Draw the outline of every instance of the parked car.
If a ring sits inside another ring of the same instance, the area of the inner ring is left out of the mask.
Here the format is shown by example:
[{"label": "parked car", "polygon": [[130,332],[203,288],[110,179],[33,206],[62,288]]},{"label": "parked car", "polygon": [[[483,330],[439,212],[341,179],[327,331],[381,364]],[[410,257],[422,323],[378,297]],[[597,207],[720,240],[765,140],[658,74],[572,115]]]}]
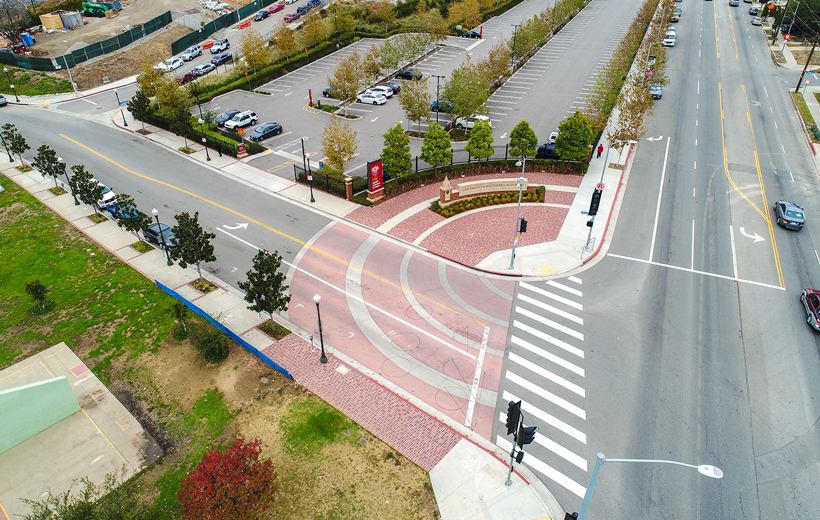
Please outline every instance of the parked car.
[{"label": "parked car", "polygon": [[414,69],[406,69],[395,74],[396,79],[418,80],[422,78],[423,74]]},{"label": "parked car", "polygon": [[308,5],[312,7],[316,7],[317,8],[321,7],[321,0],[309,0],[307,4]]},{"label": "parked car", "polygon": [[386,97],[378,93],[366,93],[360,94],[357,98],[357,102],[361,103],[365,103],[375,105],[381,105],[386,103]]},{"label": "parked car", "polygon": [[555,131],[551,132],[548,138],[548,144],[555,144],[557,138],[559,134],[559,131]]},{"label": "parked car", "polygon": [[820,291],[808,288],[807,288],[802,291],[800,299],[804,306],[807,314],[807,322],[816,330],[820,331]]},{"label": "parked car", "polygon": [[479,31],[474,30],[470,30],[461,35],[461,37],[470,38],[481,38],[481,35]]},{"label": "parked car", "polygon": [[379,85],[367,90],[366,93],[377,93],[381,94],[387,98],[391,98],[393,94],[392,88],[383,85]]},{"label": "parked car", "polygon": [[300,16],[304,15],[308,13],[312,7],[313,6],[307,5],[302,5],[298,7],[297,8],[297,12]]},{"label": "parked car", "polygon": [[323,96],[328,97],[337,98],[338,95],[341,95],[339,90],[337,88],[333,87],[329,87],[325,89],[324,88],[323,92]]},{"label": "parked car", "polygon": [[758,17],[754,17],[751,22],[752,25],[758,26],[762,26],[762,18]]},{"label": "parked car", "polygon": [[202,47],[198,45],[193,45],[185,50],[180,56],[181,59],[185,61],[189,61],[198,56],[201,56],[202,52]]},{"label": "parked car", "polygon": [[458,118],[455,123],[456,128],[461,129],[472,129],[475,125],[477,121],[482,120],[488,123],[492,128],[492,125],[488,117],[483,115],[474,115],[467,118]]},{"label": "parked car", "polygon": [[783,200],[775,202],[773,208],[776,219],[776,223],[781,226],[788,229],[799,230],[803,229],[805,222],[805,215],[802,207],[795,203]]},{"label": "parked car", "polygon": [[757,16],[759,13],[759,9],[756,7],[751,7],[748,12],[750,14],[748,15]]},{"label": "parked car", "polygon": [[241,128],[247,126],[257,123],[258,117],[255,112],[251,111],[245,111],[234,115],[230,120],[225,122],[225,129],[232,129]]},{"label": "parked car", "polygon": [[662,86],[658,84],[654,84],[650,86],[649,92],[651,96],[653,99],[658,100],[662,99],[663,91]]},{"label": "parked car", "polygon": [[230,46],[228,39],[216,39],[214,43],[210,50],[211,54],[218,54],[227,50]]},{"label": "parked car", "polygon": [[1,93],[0,95],[0,106],[6,106],[8,103],[7,99]]},{"label": "parked car", "polygon": [[543,144],[538,147],[536,154],[536,159],[544,159],[559,160],[560,156],[555,152],[555,144]]},{"label": "parked car", "polygon": [[453,104],[449,101],[445,99],[440,99],[442,100],[435,101],[431,103],[431,111],[436,112],[450,112],[453,108]]},{"label": "parked car", "polygon": [[118,202],[114,202],[116,203],[109,204],[106,208],[114,219],[120,220],[123,216],[130,215],[136,215],[137,212],[136,209],[132,209],[131,213],[124,213],[122,208]]},{"label": "parked car", "polygon": [[174,235],[171,227],[165,224],[153,223],[143,230],[143,234],[146,240],[151,243],[157,245],[161,248],[165,248],[173,250],[177,247],[177,239]]},{"label": "parked car", "polygon": [[274,13],[284,9],[284,4],[275,4],[271,6],[268,9],[270,13]]},{"label": "parked car", "polygon": [[256,13],[255,17],[254,18],[255,21],[260,21],[266,18],[270,15],[270,11],[266,9],[263,9]]},{"label": "parked car", "polygon": [[251,141],[259,141],[281,134],[283,130],[281,124],[274,122],[272,123],[265,123],[255,128],[249,137]]},{"label": "parked car", "polygon": [[297,2],[299,0],[285,0],[285,4],[292,4]]},{"label": "parked car", "polygon": [[179,58],[170,58],[159,64],[154,67],[155,70],[162,72],[167,72],[181,67],[185,63]]},{"label": "parked car", "polygon": [[[738,1],[740,0],[730,0],[729,2],[729,6],[732,7],[738,7],[740,2]],[[751,3],[750,1],[749,3]]]},{"label": "parked car", "polygon": [[191,72],[195,73],[199,76],[203,76],[214,70],[215,70],[216,66],[211,63],[205,63],[194,67]]},{"label": "parked car", "polygon": [[664,39],[662,43],[663,46],[670,47],[674,47],[676,38],[676,36],[675,32],[670,30],[666,34]]},{"label": "parked car", "polygon": [[232,54],[228,53],[222,53],[218,54],[211,59],[211,63],[215,66],[222,65],[233,61]]},{"label": "parked car", "polygon": [[104,208],[117,202],[116,193],[104,184],[96,179],[92,177],[91,182],[99,185],[103,187],[103,190],[99,200],[97,202],[97,206]]},{"label": "parked car", "polygon": [[299,19],[301,14],[297,13],[289,13],[284,16],[284,21],[287,22],[292,22]]},{"label": "parked car", "polygon": [[386,82],[382,85],[388,86],[393,89],[394,94],[396,94],[400,93],[401,89],[401,85],[397,83]]},{"label": "parked car", "polygon": [[217,126],[224,126],[227,121],[228,121],[236,115],[241,112],[237,110],[230,110],[220,115],[216,120]]},{"label": "parked car", "polygon": [[200,76],[193,70],[185,74],[181,77],[177,77],[176,80],[182,84],[186,84],[196,79],[196,78]]},{"label": "parked car", "polygon": [[673,13],[670,19],[670,22],[675,23],[676,23],[679,21],[680,17],[681,16],[677,13]]}]

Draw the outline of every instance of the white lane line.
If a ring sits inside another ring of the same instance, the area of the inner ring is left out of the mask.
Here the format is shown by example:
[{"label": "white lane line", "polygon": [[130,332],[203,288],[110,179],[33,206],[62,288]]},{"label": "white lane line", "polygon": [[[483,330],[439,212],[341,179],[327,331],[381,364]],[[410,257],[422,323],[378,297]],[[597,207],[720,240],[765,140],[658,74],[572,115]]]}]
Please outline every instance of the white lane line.
[{"label": "white lane line", "polygon": [[572,392],[582,397],[585,397],[585,390],[581,387],[569,381],[562,377],[558,376],[514,353],[509,353],[509,360],[525,368],[558,385],[563,387]]},{"label": "white lane line", "polygon": [[580,291],[559,283],[552,280],[546,281],[547,285],[564,291],[579,297],[583,297],[582,291]]},{"label": "white lane line", "polygon": [[[527,461],[527,465],[536,471],[540,473],[554,482],[568,490],[580,498],[583,498],[586,492],[586,487],[579,484],[560,472],[528,453]],[[512,451],[513,443],[501,436],[497,436],[496,445],[507,452]]]},{"label": "white lane line", "polygon": [[773,110],[771,106],[770,107],[770,112],[773,113]]},{"label": "white lane line", "polygon": [[565,311],[559,309],[526,295],[520,294],[518,299],[521,300],[546,311],[557,315],[583,326],[583,318],[581,318]]},{"label": "white lane line", "polygon": [[768,97],[769,97],[766,87],[764,85],[764,92],[767,98]]},{"label": "white lane line", "polygon": [[651,262],[653,257],[659,217],[665,174],[671,137],[668,137],[662,172],[661,180],[659,188],[659,193],[654,224],[649,257],[648,261]]},{"label": "white lane line", "polygon": [[520,287],[536,293],[547,297],[564,304],[572,307],[578,310],[583,310],[583,305],[568,299],[561,296],[556,295],[538,287],[530,284],[526,282],[521,282]]},{"label": "white lane line", "polygon": [[785,150],[784,145],[781,144],[782,153],[786,154],[785,153]]},{"label": "white lane line", "polygon": [[698,144],[698,141],[696,137],[695,142],[695,146],[699,145]]},{"label": "white lane line", "polygon": [[586,412],[581,408],[532,383],[524,378],[508,370],[505,376],[508,380],[546,400],[558,406],[582,419],[586,420]]},{"label": "white lane line", "polygon": [[570,282],[571,281],[580,285],[582,285],[582,279],[578,278],[574,276],[570,276],[567,278]]},{"label": "white lane line", "polygon": [[692,270],[687,268],[636,258],[619,255],[612,253],[608,253],[608,256],[647,264],[691,273],[696,274],[743,283],[779,290],[786,291],[785,287],[743,279],[697,270]]},{"label": "white lane line", "polygon": [[516,306],[516,312],[522,315],[530,318],[542,324],[552,328],[577,339],[583,341],[585,336],[581,333],[542,316],[541,316],[522,307]]},{"label": "white lane line", "polygon": [[778,126],[775,120],[774,124],[776,128],[777,130],[778,128]]},{"label": "white lane line", "polygon": [[485,326],[480,349],[476,365],[474,376],[474,380],[472,385],[468,407],[466,415],[465,426],[470,427],[473,415],[478,392],[483,362],[485,355],[490,328]]},{"label": "white lane line", "polygon": [[[369,302],[364,301],[363,299],[349,293],[345,290],[334,285],[322,278],[284,260],[282,260],[282,263],[297,270],[335,290],[343,294],[349,299],[353,299],[369,307],[394,320],[415,330],[419,333],[430,338],[435,341],[475,361],[477,357],[455,346],[450,344],[434,335],[380,308]],[[240,242],[260,251],[260,248],[218,227],[216,229]]]},{"label": "white lane line", "polygon": [[[536,443],[583,470],[587,471],[588,469],[586,460],[576,454],[570,450],[564,447],[540,433],[536,432],[534,439]],[[502,410],[499,414],[499,420],[502,424],[506,424],[507,416]]]},{"label": "white lane line", "polygon": [[699,79],[697,82],[697,94],[699,94]]},{"label": "white lane line", "polygon": [[696,188],[693,188],[693,198],[696,197]]},{"label": "white lane line", "polygon": [[697,167],[697,163],[695,160],[694,162],[694,167],[695,171]]},{"label": "white lane line", "polygon": [[503,399],[506,401],[522,401],[521,410],[533,416],[558,430],[583,443],[586,444],[587,440],[586,435],[579,430],[545,412],[505,390],[503,393]]},{"label": "white lane line", "polygon": [[548,334],[523,323],[517,320],[513,320],[513,326],[537,338],[552,344],[557,347],[561,348],[567,352],[575,355],[583,359],[584,357],[584,351]]},{"label": "white lane line", "polygon": [[738,276],[738,272],[736,252],[735,242],[733,228],[730,224],[729,230],[730,229],[731,248],[732,252],[733,265],[733,269],[734,277],[737,278]]},{"label": "white lane line", "polygon": [[792,182],[794,182],[794,178],[793,177],[792,172],[789,172]]},{"label": "white lane line", "polygon": [[691,255],[691,265],[690,269],[694,271],[694,260],[695,238],[695,221],[693,218],[692,227],[692,234]]},{"label": "white lane line", "polygon": [[819,256],[816,249],[815,251],[816,259],[818,260],[818,264],[820,264],[820,254]]},{"label": "white lane line", "polygon": [[558,356],[536,346],[512,334],[511,336],[510,342],[523,348],[553,363],[582,377],[584,377],[585,373],[584,369],[563,359]]}]

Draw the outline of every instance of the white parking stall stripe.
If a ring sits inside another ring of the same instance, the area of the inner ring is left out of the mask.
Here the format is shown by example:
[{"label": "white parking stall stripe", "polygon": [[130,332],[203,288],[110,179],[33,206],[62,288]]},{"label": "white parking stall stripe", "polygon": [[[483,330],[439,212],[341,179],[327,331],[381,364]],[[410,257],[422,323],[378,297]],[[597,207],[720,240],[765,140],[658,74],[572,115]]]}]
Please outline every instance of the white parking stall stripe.
[{"label": "white parking stall stripe", "polygon": [[537,307],[544,310],[565,318],[578,324],[583,325],[583,318],[574,315],[565,311],[556,308],[552,306],[523,294],[519,294],[519,300],[524,301]]},{"label": "white parking stall stripe", "polygon": [[517,101],[508,101],[500,100],[492,98],[493,99],[489,100],[495,103],[501,103],[510,104],[514,105],[518,103]]},{"label": "white parking stall stripe", "polygon": [[581,304],[561,296],[557,295],[526,282],[521,282],[520,287],[532,292],[542,295],[569,306],[579,310],[583,310],[583,305]]},{"label": "white parking stall stripe", "polygon": [[530,343],[525,340],[512,334],[510,342],[519,346],[541,357],[546,360],[578,375],[584,378],[585,374],[584,369],[556,355]]},{"label": "white parking stall stripe", "polygon": [[[565,488],[579,497],[583,498],[586,492],[586,488],[550,466],[536,458],[529,453],[526,460],[528,466]],[[497,436],[496,445],[507,452],[512,451],[513,443],[501,436]]]},{"label": "white parking stall stripe", "polygon": [[503,393],[503,399],[506,401],[522,401],[521,410],[527,413],[584,444],[588,441],[585,434],[579,430],[543,411],[531,404],[522,400],[513,394],[505,390]]},{"label": "white parking stall stripe", "polygon": [[547,281],[547,285],[563,290],[578,297],[582,297],[582,291],[577,290],[561,284],[552,280]]},{"label": "white parking stall stripe", "polygon": [[562,377],[558,376],[528,360],[516,354],[511,352],[509,356],[510,361],[516,363],[522,367],[527,369],[552,382],[582,397],[585,397],[585,390],[581,387],[569,381]]},{"label": "white parking stall stripe", "polygon": [[560,324],[521,307],[517,306],[516,308],[516,312],[522,315],[530,318],[542,324],[582,341],[584,340],[584,334],[568,327]]},{"label": "white parking stall stripe", "polygon": [[[540,445],[583,470],[588,471],[586,460],[536,431],[534,442]],[[502,424],[506,424],[507,416],[502,410],[499,414],[499,419]]]},{"label": "white parking stall stripe", "polygon": [[495,97],[499,97],[517,99],[521,99],[524,97],[522,96],[516,96],[510,95],[500,94],[497,92],[492,95]]},{"label": "white parking stall stripe", "polygon": [[585,356],[584,351],[535,328],[520,322],[517,320],[513,320],[513,325],[521,330],[530,334],[542,340],[552,344],[562,349],[583,359]]},{"label": "white parking stall stripe", "polygon": [[540,387],[520,376],[508,370],[507,369],[505,377],[510,381],[548,401],[558,406],[582,419],[586,420],[586,415],[583,409],[556,395]]}]

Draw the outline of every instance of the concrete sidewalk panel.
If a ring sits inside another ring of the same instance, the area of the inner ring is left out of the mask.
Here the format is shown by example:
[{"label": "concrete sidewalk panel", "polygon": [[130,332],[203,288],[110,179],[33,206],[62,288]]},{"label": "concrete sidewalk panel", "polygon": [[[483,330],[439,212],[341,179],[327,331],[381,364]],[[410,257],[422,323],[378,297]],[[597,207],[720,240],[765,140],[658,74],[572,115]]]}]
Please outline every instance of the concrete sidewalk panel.
[{"label": "concrete sidewalk panel", "polygon": [[167,266],[165,255],[162,251],[155,249],[132,259],[129,263],[135,268],[143,273],[147,276],[160,282],[168,287],[175,288],[191,282],[197,278],[196,273],[186,269],[181,269],[178,265]]},{"label": "concrete sidewalk panel", "polygon": [[196,305],[213,317],[221,315],[219,321],[234,331],[245,331],[257,325],[261,320],[259,313],[252,311],[247,308],[248,303],[238,298],[232,294],[223,290],[215,290],[203,296],[196,301]]},{"label": "concrete sidewalk panel", "polygon": [[142,254],[131,246],[131,244],[136,243],[138,239],[134,238],[128,244],[113,251],[114,254],[122,260],[130,264],[132,259]]},{"label": "concrete sidewalk panel", "polygon": [[254,327],[253,329],[247,331],[239,336],[256,348],[261,351],[275,343],[275,341],[271,338]]},{"label": "concrete sidewalk panel", "polygon": [[128,232],[124,232],[114,221],[110,220],[91,227],[86,230],[86,234],[92,239],[111,250],[118,250],[135,242],[136,238]]},{"label": "concrete sidewalk panel", "polygon": [[194,276],[194,278],[186,281],[182,284],[178,286],[171,286],[166,284],[166,286],[170,287],[174,290],[181,296],[189,301],[194,303],[198,306],[201,306],[201,299],[206,296],[205,294],[190,285],[190,282],[196,280],[197,276]]},{"label": "concrete sidewalk panel", "polygon": [[232,177],[273,192],[278,192],[293,185],[293,182],[242,162],[237,161],[222,168],[223,171]]},{"label": "concrete sidewalk panel", "polygon": [[319,190],[313,189],[315,203],[310,203],[310,187],[299,184],[293,183],[289,188],[281,190],[280,193],[294,200],[298,200],[311,206],[320,208],[330,213],[343,217],[362,206]]},{"label": "concrete sidewalk panel", "polygon": [[93,208],[84,204],[75,205],[73,197],[69,194],[58,196],[45,201],[44,202],[47,206],[67,220],[72,221],[94,214]]},{"label": "concrete sidewalk panel", "polygon": [[78,228],[88,233],[88,228],[98,225],[89,217],[95,213],[92,210],[87,216],[76,219],[71,222]]}]

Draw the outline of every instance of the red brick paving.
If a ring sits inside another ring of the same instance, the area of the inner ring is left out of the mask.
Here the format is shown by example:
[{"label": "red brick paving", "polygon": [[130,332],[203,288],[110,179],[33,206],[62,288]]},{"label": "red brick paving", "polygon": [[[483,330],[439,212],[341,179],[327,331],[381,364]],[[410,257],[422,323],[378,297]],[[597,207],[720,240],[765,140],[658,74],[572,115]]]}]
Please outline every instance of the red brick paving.
[{"label": "red brick paving", "polygon": [[545,194],[545,203],[551,203],[558,204],[571,205],[575,197],[576,193],[572,192],[554,191],[547,191]]},{"label": "red brick paving", "polygon": [[[265,355],[288,370],[298,382],[424,469],[429,471],[449,452],[462,437],[456,432],[434,418],[420,410],[358,371],[329,354],[327,365],[320,364],[318,352],[310,353],[310,345],[299,336],[291,334],[262,351]],[[344,375],[336,369],[342,365],[350,371]]]},{"label": "red brick paving", "polygon": [[420,212],[413,215],[392,228],[389,233],[390,235],[400,239],[412,242],[418,238],[423,232],[446,219],[442,216],[428,209],[425,209]]}]

